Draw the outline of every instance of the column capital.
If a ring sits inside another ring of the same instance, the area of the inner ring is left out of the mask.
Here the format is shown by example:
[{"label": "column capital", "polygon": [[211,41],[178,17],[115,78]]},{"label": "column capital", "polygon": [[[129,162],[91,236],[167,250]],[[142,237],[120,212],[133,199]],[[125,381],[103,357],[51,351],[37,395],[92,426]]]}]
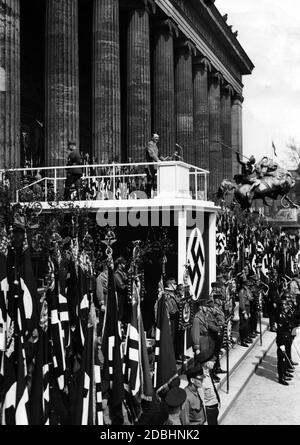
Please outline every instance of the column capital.
[{"label": "column capital", "polygon": [[224,81],[224,78],[221,72],[217,71],[211,71],[209,75],[209,79],[214,83],[216,83],[220,85],[223,85]]},{"label": "column capital", "polygon": [[233,96],[232,97],[233,101],[236,101],[242,103],[244,102],[244,98],[242,94],[241,93],[233,92]]},{"label": "column capital", "polygon": [[150,11],[154,14],[155,14],[156,10],[156,5],[154,0],[121,0],[121,2],[120,4],[122,7],[138,9],[146,9]]},{"label": "column capital", "polygon": [[233,97],[234,93],[234,89],[232,85],[229,83],[224,82],[224,85],[223,83],[221,91],[223,95]]},{"label": "column capital", "polygon": [[211,72],[212,68],[211,62],[210,61],[207,57],[197,56],[193,59],[193,65],[195,66],[199,66],[205,70],[203,71],[210,72]]},{"label": "column capital", "polygon": [[170,36],[178,38],[179,36],[179,29],[176,23],[173,19],[169,17],[168,19],[162,20],[159,21],[154,24],[154,29],[158,29],[165,32],[165,34],[169,34]]},{"label": "column capital", "polygon": [[192,56],[196,56],[197,54],[197,50],[195,44],[189,39],[183,39],[185,40],[180,39],[179,40],[175,42],[175,48],[178,52],[179,54],[183,54],[187,53]]}]

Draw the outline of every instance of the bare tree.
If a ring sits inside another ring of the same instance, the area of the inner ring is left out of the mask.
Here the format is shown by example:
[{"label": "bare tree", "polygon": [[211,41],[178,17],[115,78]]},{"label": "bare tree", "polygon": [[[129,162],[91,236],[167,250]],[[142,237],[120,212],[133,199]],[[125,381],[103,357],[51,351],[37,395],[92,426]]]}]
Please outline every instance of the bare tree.
[{"label": "bare tree", "polygon": [[295,168],[295,170],[298,169],[299,171],[300,167],[300,145],[296,143],[295,139],[291,139],[289,143],[286,146],[288,150],[287,154],[288,152],[289,159],[293,164]]}]

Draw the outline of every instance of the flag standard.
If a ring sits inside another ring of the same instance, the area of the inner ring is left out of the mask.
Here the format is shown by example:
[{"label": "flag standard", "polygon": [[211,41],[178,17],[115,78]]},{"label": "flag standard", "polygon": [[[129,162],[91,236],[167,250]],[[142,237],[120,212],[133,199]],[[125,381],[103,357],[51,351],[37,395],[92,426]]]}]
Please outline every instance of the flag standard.
[{"label": "flag standard", "polygon": [[165,297],[163,294],[158,303],[157,312],[157,320],[155,340],[155,354],[154,377],[154,387],[157,394],[168,386],[178,375],[174,350],[171,334],[170,326],[165,303]]},{"label": "flag standard", "polygon": [[125,395],[124,386],[124,382],[122,365],[121,336],[121,330],[120,323],[118,319],[118,313],[117,298],[115,290],[114,277],[112,266],[108,268],[108,294],[106,312],[105,316],[103,337],[102,344],[102,350],[105,361],[104,360],[103,375],[103,381],[108,382],[110,389],[110,402],[112,408],[118,407],[122,404]]}]

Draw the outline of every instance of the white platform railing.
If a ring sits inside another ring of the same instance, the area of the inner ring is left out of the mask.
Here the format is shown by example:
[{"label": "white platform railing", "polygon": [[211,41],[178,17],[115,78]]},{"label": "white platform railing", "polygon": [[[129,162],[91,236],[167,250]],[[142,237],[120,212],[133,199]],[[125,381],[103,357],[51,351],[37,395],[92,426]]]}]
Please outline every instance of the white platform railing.
[{"label": "white platform railing", "polygon": [[17,185],[13,188],[16,202],[25,202],[34,199],[41,201],[64,200],[64,190],[66,175],[70,169],[79,169],[82,173],[80,184],[80,196],[78,196],[74,186],[71,190],[71,200],[105,200],[138,199],[147,198],[147,171],[149,167],[154,173],[157,186],[152,192],[151,198],[186,198],[207,201],[207,185],[208,171],[180,161],[164,161],[157,163],[133,163],[119,164],[115,163],[109,164],[66,166],[31,168],[23,168],[0,170],[0,181],[9,187],[14,180]]}]

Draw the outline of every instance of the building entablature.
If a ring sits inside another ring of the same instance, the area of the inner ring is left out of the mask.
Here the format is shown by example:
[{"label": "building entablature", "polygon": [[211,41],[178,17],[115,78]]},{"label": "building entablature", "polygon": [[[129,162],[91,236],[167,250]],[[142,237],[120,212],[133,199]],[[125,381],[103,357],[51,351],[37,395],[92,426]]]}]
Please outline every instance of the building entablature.
[{"label": "building entablature", "polygon": [[155,2],[166,15],[174,20],[182,34],[192,41],[201,55],[207,57],[215,69],[221,72],[226,80],[233,86],[237,93],[241,93],[243,88],[242,79],[242,75],[250,74],[255,67],[239,43],[235,35],[215,6],[203,0],[155,0]]}]

